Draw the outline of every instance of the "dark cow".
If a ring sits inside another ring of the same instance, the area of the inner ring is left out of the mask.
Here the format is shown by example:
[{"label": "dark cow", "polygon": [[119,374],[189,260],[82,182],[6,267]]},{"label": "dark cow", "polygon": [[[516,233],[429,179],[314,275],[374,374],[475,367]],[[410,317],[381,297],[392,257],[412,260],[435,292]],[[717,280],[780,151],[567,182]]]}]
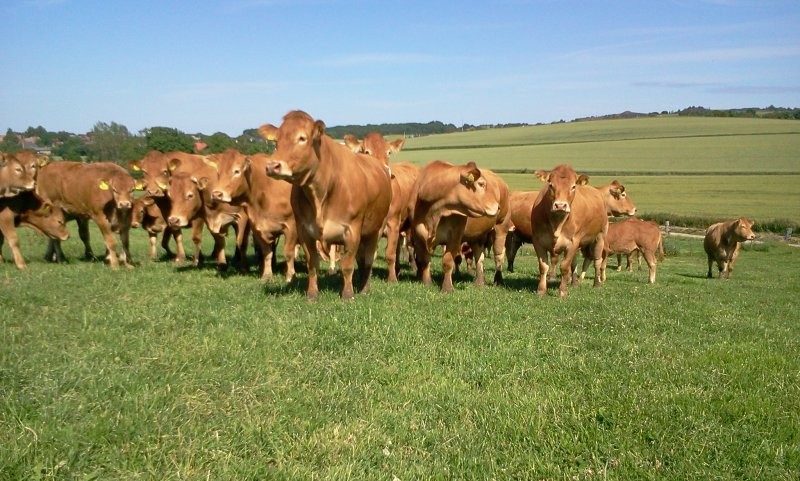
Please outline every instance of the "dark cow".
[{"label": "dark cow", "polygon": [[746,218],[742,217],[737,219],[713,224],[707,228],[704,239],[704,249],[707,254],[708,264],[707,278],[712,278],[712,265],[716,262],[719,273],[719,278],[730,278],[735,262],[738,257],[741,242],[755,239],[756,236],[752,229],[754,223]]},{"label": "dark cow", "polygon": [[267,165],[267,175],[292,183],[291,202],[298,229],[298,237],[308,256],[307,262],[309,274],[307,297],[312,300],[318,297],[318,274],[319,254],[316,241],[321,241],[324,248],[332,244],[343,245],[340,264],[344,282],[341,297],[348,300],[354,297],[353,276],[356,261],[359,268],[359,289],[362,293],[368,290],[376,247],[384,227],[392,196],[390,177],[381,162],[370,156],[354,153],[325,134],[325,124],[301,111],[292,111],[285,116],[280,127],[267,124],[259,127],[259,134],[266,139],[277,139],[277,147],[272,159]]},{"label": "dark cow", "polygon": [[405,139],[397,139],[391,142],[386,141],[380,133],[373,132],[366,135],[362,141],[358,141],[354,136],[345,135],[344,139],[346,144],[351,150],[369,155],[378,159],[388,167],[391,175],[392,200],[386,222],[386,227],[383,234],[387,239],[385,254],[387,265],[389,282],[396,282],[399,271],[399,265],[398,260],[402,245],[401,238],[401,233],[408,230],[410,226],[410,200],[415,180],[419,174],[419,168],[415,165],[408,162],[401,162],[389,163],[390,156],[401,149]]},{"label": "dark cow", "polygon": [[599,286],[601,282],[602,254],[604,239],[608,226],[608,220],[602,195],[596,188],[586,185],[589,177],[579,175],[568,165],[563,164],[555,167],[551,172],[537,171],[536,176],[546,183],[534,202],[531,214],[531,223],[533,230],[532,240],[539,262],[539,277],[538,293],[541,297],[546,294],[549,256],[564,254],[564,258],[561,264],[561,280],[559,291],[561,298],[567,295],[567,280],[572,278],[572,283],[576,283],[578,279],[571,269],[578,250],[584,248],[584,255],[594,262],[595,272],[594,285]]},{"label": "dark cow", "polygon": [[284,236],[283,254],[286,260],[286,281],[291,282],[295,274],[294,260],[297,243],[297,229],[290,201],[292,187],[290,183],[266,176],[267,166],[271,159],[267,154],[258,154],[247,156],[232,148],[220,154],[213,155],[217,168],[217,181],[210,195],[214,200],[244,207],[262,258],[261,281],[267,281],[273,277],[272,263],[274,256],[274,249],[280,236]]},{"label": "dark cow", "polygon": [[65,219],[62,209],[43,201],[30,191],[26,191],[9,198],[0,198],[0,262],[3,262],[2,255],[2,247],[4,239],[8,239],[16,267],[21,270],[26,269],[26,264],[19,247],[19,242],[16,227],[22,225],[30,228],[53,239],[65,240],[70,236],[65,226]]},{"label": "dark cow", "polygon": [[[75,219],[78,223],[80,237],[84,244],[86,257],[93,258],[89,241],[88,220],[94,221],[103,235],[110,267],[117,270],[120,260],[127,268],[132,268],[129,247],[129,232],[131,224],[132,194],[138,184],[125,169],[114,163],[106,162],[85,164],[77,162],[61,161],[47,164],[39,172],[35,192],[43,199],[63,208],[68,220]],[[58,261],[63,259],[59,241],[51,239],[46,258],[51,258],[54,253]],[[123,246],[118,260],[116,249],[117,243],[114,236],[117,232]]]},{"label": "dark cow", "polygon": [[446,245],[442,261],[444,274],[441,290],[445,292],[453,292],[452,274],[456,257],[460,252],[465,227],[469,217],[490,217],[489,223],[493,225],[500,210],[500,186],[496,183],[490,182],[473,161],[463,165],[455,165],[442,161],[433,161],[422,168],[414,186],[411,202],[413,203],[411,232],[418,273],[424,285],[432,285],[430,268],[431,254],[437,245]]}]

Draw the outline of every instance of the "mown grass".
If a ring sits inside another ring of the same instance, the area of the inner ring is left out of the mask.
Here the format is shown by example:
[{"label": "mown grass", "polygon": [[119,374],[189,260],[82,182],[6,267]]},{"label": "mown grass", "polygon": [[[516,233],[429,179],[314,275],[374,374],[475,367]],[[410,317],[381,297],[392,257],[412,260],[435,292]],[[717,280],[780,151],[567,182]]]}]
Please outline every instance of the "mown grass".
[{"label": "mown grass", "polygon": [[145,261],[144,234],[133,235],[133,254],[142,263],[133,271],[112,272],[98,262],[81,262],[78,238],[67,242],[68,266],[40,262],[44,242],[23,230],[30,270],[18,273],[9,262],[0,267],[0,479],[782,479],[795,479],[800,466],[800,328],[797,324],[800,250],[773,243],[745,250],[730,281],[707,280],[705,258],[699,241],[670,238],[656,285],[646,285],[646,272],[610,273],[608,283],[597,290],[584,282],[561,301],[553,290],[542,300],[535,295],[535,255],[526,247],[517,259],[517,272],[506,275],[506,286],[477,288],[468,274],[459,275],[452,296],[419,285],[406,269],[397,285],[386,284],[385,264],[379,259],[372,292],[345,303],[338,299],[339,277],[323,278],[321,300],[311,305],[304,300],[305,274],[288,288],[279,281],[260,285],[255,275],[218,275],[214,269]]}]

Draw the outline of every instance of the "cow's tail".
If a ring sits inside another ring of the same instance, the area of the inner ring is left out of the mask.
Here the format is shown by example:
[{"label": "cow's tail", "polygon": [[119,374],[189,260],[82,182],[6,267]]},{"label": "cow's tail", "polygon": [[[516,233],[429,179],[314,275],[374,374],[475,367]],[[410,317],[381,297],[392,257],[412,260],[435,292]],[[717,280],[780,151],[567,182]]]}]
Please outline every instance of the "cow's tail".
[{"label": "cow's tail", "polygon": [[664,240],[663,242],[663,237],[659,236],[659,240],[657,248],[658,250],[658,261],[663,262],[665,257],[664,246],[663,247]]}]

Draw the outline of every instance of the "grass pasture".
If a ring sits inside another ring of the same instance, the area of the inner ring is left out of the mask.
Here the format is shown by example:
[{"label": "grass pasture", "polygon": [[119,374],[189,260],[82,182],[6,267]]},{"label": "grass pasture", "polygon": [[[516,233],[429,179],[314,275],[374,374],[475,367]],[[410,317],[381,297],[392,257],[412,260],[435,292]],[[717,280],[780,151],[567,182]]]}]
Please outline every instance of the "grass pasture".
[{"label": "grass pasture", "polygon": [[[621,479],[795,479],[800,466],[800,328],[797,322],[800,278],[788,274],[800,268],[800,250],[779,244],[752,246],[744,252],[731,281],[706,280],[701,242],[670,237],[656,286],[646,285],[646,272],[610,272],[607,284],[596,290],[586,281],[560,300],[554,288],[543,300],[535,296],[535,257],[529,247],[522,250],[504,287],[475,287],[469,274],[459,274],[452,296],[419,285],[405,269],[399,284],[387,285],[385,265],[380,257],[371,292],[346,303],[338,299],[339,276],[321,278],[321,300],[311,305],[304,300],[305,273],[292,285],[258,283],[256,274],[219,276],[215,270],[142,260],[147,251],[144,235],[133,235],[133,254],[141,263],[135,270],[112,272],[98,262],[82,262],[78,239],[67,241],[68,266],[43,263],[44,241],[23,229],[29,271],[18,273],[8,261],[0,270],[0,479]],[[435,279],[440,281],[440,259],[434,258]],[[101,250],[96,230],[95,251]]]},{"label": "grass pasture", "polygon": [[[130,234],[136,269],[112,271],[98,261],[81,261],[83,249],[73,223],[64,249],[71,263],[57,266],[42,261],[46,240],[20,228],[21,244],[30,269],[17,272],[6,245],[0,271],[0,480],[201,480],[328,479],[447,480],[451,479],[616,480],[797,480],[800,463],[800,249],[773,242],[746,246],[729,281],[709,280],[701,241],[673,236],[666,240],[667,258],[658,267],[657,285],[648,285],[646,272],[609,272],[607,284],[595,290],[587,280],[560,300],[555,285],[543,299],[536,296],[536,259],[529,245],[522,248],[503,287],[475,287],[470,273],[457,274],[452,295],[419,285],[404,263],[399,284],[388,284],[383,255],[378,258],[371,292],[347,303],[339,300],[340,275],[320,277],[320,299],[312,305],[305,300],[306,274],[301,263],[296,281],[285,286],[282,275],[263,285],[254,269],[246,275],[146,259],[149,245],[142,230]],[[544,159],[516,166],[487,156],[505,149],[552,149],[566,161],[581,152],[618,160],[571,161],[600,183],[616,178],[625,183],[641,211],[730,218],[739,215],[800,221],[799,123],[763,120],[662,118],[531,127],[411,139],[396,160],[431,160],[432,149],[464,158],[480,145],[491,168],[549,168],[559,162]],[[686,163],[687,142],[710,142],[709,153],[748,138],[762,147],[732,149],[709,165]],[[513,190],[531,190],[541,185],[531,174],[504,174]],[[681,169],[645,162],[654,151],[665,149]],[[99,231],[91,225],[94,252],[103,252]],[[441,258],[433,257],[434,282],[441,282]],[[635,156],[636,146],[663,145]],[[203,252],[212,248],[207,235]]]}]

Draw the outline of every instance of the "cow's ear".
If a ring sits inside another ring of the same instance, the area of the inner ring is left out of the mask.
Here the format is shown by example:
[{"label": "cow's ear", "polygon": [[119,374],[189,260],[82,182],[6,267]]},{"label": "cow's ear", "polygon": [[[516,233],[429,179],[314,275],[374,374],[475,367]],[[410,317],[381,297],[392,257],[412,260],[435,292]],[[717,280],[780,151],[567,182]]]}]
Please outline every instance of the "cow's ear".
[{"label": "cow's ear", "polygon": [[399,152],[402,148],[405,142],[405,138],[399,138],[389,143],[391,153],[395,153]]},{"label": "cow's ear", "polygon": [[98,183],[98,186],[100,190],[109,190],[110,188],[110,186],[107,181],[101,179]]},{"label": "cow's ear", "polygon": [[49,157],[45,155],[37,155],[37,162],[39,167],[44,167],[49,161]]},{"label": "cow's ear", "polygon": [[324,122],[321,120],[315,120],[312,131],[312,139],[321,139],[325,132],[326,127]]},{"label": "cow's ear", "polygon": [[39,210],[42,214],[49,216],[52,212],[53,207],[51,203],[49,202],[44,202]]},{"label": "cow's ear", "polygon": [[345,145],[354,153],[359,153],[362,151],[363,143],[359,141],[356,137],[350,134],[346,134],[343,138]]},{"label": "cow's ear", "polygon": [[541,181],[544,182],[548,182],[549,176],[549,171],[537,170],[534,175]]},{"label": "cow's ear", "polygon": [[203,156],[202,159],[205,164],[208,165],[213,168],[215,169],[219,168],[217,163],[212,157],[208,156]]},{"label": "cow's ear", "polygon": [[264,140],[269,141],[277,141],[278,128],[271,124],[265,124],[258,128],[258,133]]},{"label": "cow's ear", "polygon": [[128,162],[128,166],[130,170],[137,172],[141,171],[141,162],[137,160],[133,160]]},{"label": "cow's ear", "polygon": [[244,172],[249,170],[251,166],[251,160],[249,156],[246,156],[243,163],[242,170]]},{"label": "cow's ear", "polygon": [[206,177],[202,177],[198,179],[193,178],[199,190],[203,190],[207,188],[209,183],[209,179]]},{"label": "cow's ear", "polygon": [[582,174],[580,175],[579,175],[576,183],[579,185],[588,185],[589,183],[589,176],[585,175],[586,174]]},{"label": "cow's ear", "polygon": [[476,180],[481,176],[481,173],[474,162],[469,162],[461,172],[460,176],[462,181],[465,185],[469,186],[473,185]]},{"label": "cow's ear", "polygon": [[167,166],[169,171],[173,172],[178,169],[181,164],[181,160],[178,158],[173,158],[171,159],[170,159]]}]

